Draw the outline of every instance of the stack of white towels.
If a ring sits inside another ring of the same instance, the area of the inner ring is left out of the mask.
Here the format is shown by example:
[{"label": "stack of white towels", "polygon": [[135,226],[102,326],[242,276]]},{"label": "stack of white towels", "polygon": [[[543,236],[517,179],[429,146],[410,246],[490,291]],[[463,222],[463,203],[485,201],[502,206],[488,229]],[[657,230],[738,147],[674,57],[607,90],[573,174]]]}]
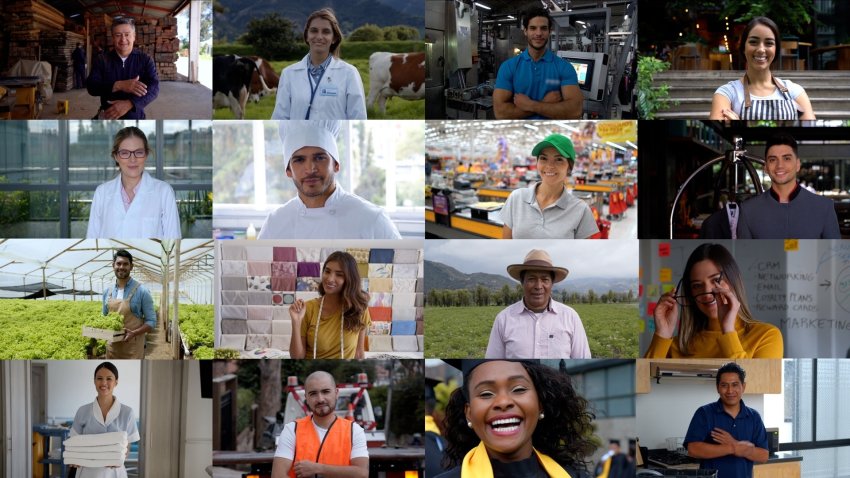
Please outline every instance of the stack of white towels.
[{"label": "stack of white towels", "polygon": [[112,432],[100,434],[80,435],[74,436],[64,441],[65,450],[64,455],[64,465],[76,465],[84,467],[118,467],[123,466],[128,444],[126,432]]}]

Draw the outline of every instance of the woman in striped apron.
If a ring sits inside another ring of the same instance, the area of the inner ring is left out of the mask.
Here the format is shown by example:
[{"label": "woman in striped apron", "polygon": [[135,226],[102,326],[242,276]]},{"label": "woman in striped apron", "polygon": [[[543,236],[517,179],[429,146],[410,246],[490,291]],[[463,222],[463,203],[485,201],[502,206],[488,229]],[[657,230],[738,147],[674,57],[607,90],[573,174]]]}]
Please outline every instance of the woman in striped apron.
[{"label": "woman in striped apron", "polygon": [[781,80],[773,76],[770,67],[777,58],[777,49],[780,36],[776,24],[767,17],[757,17],[749,22],[740,39],[739,52],[746,61],[746,71],[742,78],[723,85],[714,94],[710,116],[711,120],[814,120],[815,116],[808,96],[802,87],[788,80]]}]

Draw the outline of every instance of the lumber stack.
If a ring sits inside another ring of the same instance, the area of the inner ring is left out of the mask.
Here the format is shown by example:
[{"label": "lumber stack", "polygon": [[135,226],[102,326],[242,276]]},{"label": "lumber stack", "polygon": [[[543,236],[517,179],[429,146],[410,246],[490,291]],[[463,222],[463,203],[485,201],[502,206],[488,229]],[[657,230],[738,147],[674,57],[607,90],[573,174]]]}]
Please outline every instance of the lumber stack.
[{"label": "lumber stack", "polygon": [[67,31],[46,30],[41,32],[42,55],[41,59],[50,63],[54,68],[56,78],[55,83],[54,91],[60,92],[72,90],[74,86],[72,53],[76,47],[77,43],[85,44],[85,38],[81,35]]},{"label": "lumber stack", "polygon": [[65,19],[62,13],[41,0],[9,0],[4,3],[2,13],[3,29],[9,33],[9,55],[6,67],[10,67],[20,59],[38,60],[40,55],[39,34],[40,30],[64,30]]}]

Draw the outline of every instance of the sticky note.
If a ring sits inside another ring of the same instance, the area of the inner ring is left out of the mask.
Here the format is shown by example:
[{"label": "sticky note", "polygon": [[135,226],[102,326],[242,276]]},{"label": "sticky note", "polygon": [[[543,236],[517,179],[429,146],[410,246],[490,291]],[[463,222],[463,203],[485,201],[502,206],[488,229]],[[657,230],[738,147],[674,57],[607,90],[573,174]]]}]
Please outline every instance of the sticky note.
[{"label": "sticky note", "polygon": [[639,284],[639,287],[638,296],[641,297],[643,296],[643,285],[641,284]]},{"label": "sticky note", "polygon": [[643,333],[646,329],[646,322],[642,320],[640,320],[639,323],[639,333]]},{"label": "sticky note", "polygon": [[647,296],[651,298],[655,298],[659,295],[658,291],[658,287],[657,284],[649,284],[647,292]]},{"label": "sticky note", "polygon": [[799,249],[799,241],[796,239],[787,239],[785,240],[784,241],[784,251],[788,252],[791,251],[798,251]]},{"label": "sticky note", "polygon": [[671,283],[665,283],[667,284],[662,284],[662,293],[666,293],[672,291],[675,287],[675,285]]},{"label": "sticky note", "polygon": [[649,331],[649,332],[654,334],[656,328],[654,319],[652,319],[647,321],[647,327]]},{"label": "sticky note", "polygon": [[662,282],[671,282],[672,280],[672,269],[668,268],[662,268],[659,272],[659,281]]},{"label": "sticky note", "polygon": [[670,243],[659,243],[658,249],[658,253],[659,257],[669,257],[670,255],[670,250],[671,246]]},{"label": "sticky note", "polygon": [[653,316],[654,315],[654,311],[657,305],[657,303],[655,302],[649,302],[647,305],[647,313],[649,316]]}]

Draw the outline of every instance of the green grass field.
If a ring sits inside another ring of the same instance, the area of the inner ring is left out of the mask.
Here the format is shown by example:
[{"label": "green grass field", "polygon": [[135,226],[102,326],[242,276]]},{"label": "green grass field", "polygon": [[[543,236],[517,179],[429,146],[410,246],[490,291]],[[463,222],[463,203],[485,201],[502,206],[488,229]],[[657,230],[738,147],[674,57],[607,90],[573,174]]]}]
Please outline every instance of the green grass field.
[{"label": "green grass field", "polygon": [[[367,107],[367,119],[424,119],[425,99],[410,101],[395,97],[387,100],[386,107],[386,114],[382,115],[377,107],[373,108]],[[276,98],[274,94],[263,97],[257,104],[249,101],[246,107],[245,119],[270,119],[274,110]],[[350,63],[358,69],[364,86],[365,97],[368,101],[369,89],[369,68],[368,59],[350,59],[344,58],[346,62]],[[236,119],[229,108],[216,108],[213,113],[214,120]],[[287,66],[298,61],[273,61],[269,62],[278,74]]]},{"label": "green grass field", "polygon": [[[496,316],[504,307],[498,306],[487,307],[426,307],[425,312],[425,358],[483,358],[485,353],[492,325]],[[581,317],[588,339],[592,356],[596,358],[638,358],[638,304],[578,304],[572,306]]]}]

